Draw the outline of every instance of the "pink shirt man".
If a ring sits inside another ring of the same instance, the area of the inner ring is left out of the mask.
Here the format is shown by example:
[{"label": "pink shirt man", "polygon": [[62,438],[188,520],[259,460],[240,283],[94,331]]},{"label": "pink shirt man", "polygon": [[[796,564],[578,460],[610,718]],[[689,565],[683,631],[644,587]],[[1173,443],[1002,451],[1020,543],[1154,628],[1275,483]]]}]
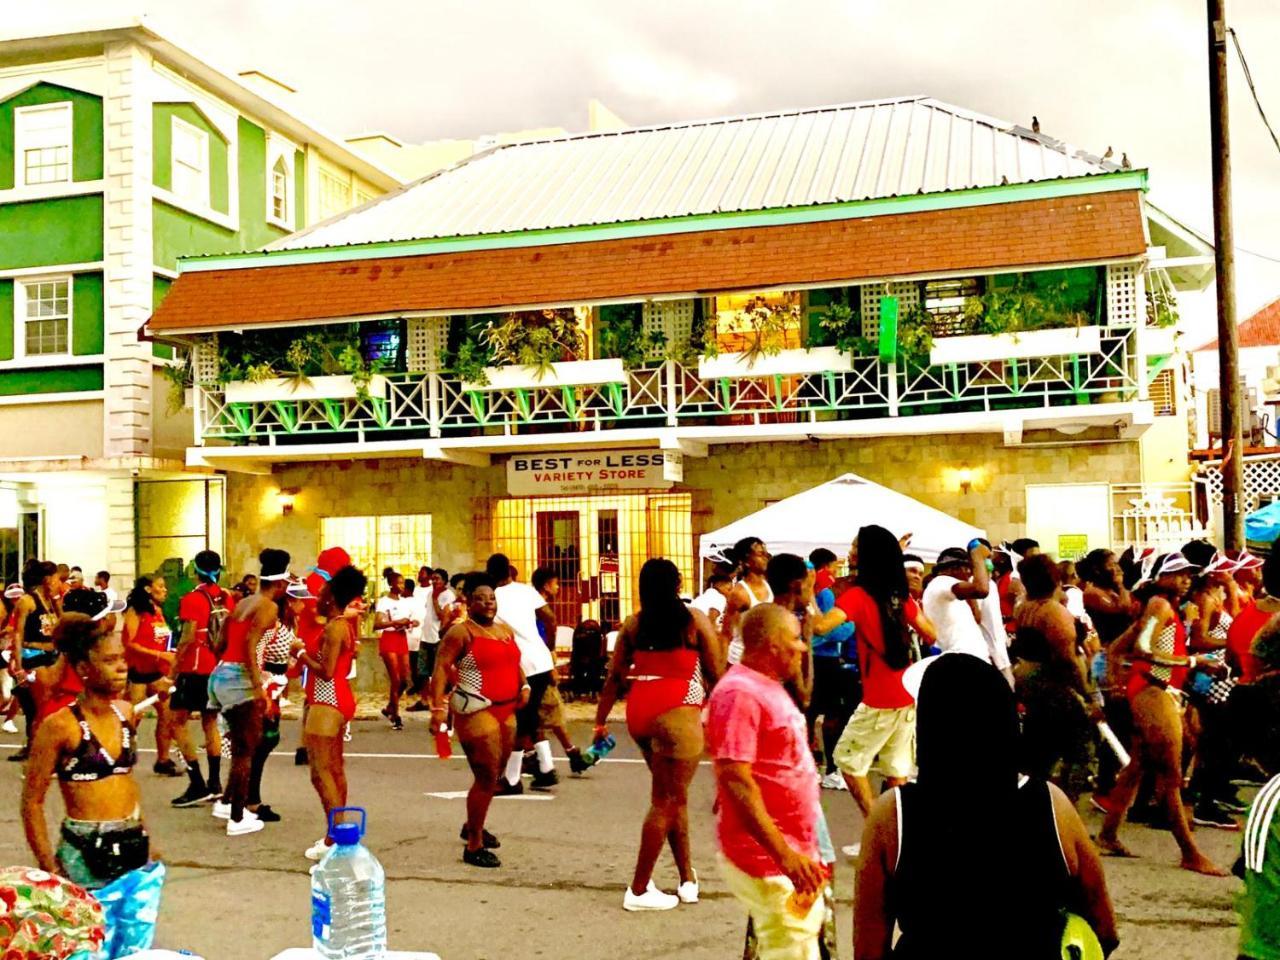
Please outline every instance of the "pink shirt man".
[{"label": "pink shirt man", "polygon": [[[748,763],[769,814],[794,851],[815,859],[818,853],[816,814],[820,803],[817,770],[807,744],[805,719],[781,683],[739,663],[731,667],[712,691],[706,730],[708,749],[713,759]],[[777,876],[783,872],[772,856],[749,833],[736,812],[736,806],[720,796],[717,806],[717,838],[722,854],[740,871],[754,877]]]}]

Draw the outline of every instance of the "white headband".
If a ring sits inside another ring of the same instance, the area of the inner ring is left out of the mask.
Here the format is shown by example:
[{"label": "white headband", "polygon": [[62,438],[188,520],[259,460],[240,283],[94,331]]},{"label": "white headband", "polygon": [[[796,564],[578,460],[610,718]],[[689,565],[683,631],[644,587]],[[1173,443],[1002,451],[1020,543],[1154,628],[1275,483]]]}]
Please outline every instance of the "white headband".
[{"label": "white headband", "polygon": [[268,575],[259,575],[259,581],[276,581],[293,579],[293,575],[287,570],[279,573]]}]

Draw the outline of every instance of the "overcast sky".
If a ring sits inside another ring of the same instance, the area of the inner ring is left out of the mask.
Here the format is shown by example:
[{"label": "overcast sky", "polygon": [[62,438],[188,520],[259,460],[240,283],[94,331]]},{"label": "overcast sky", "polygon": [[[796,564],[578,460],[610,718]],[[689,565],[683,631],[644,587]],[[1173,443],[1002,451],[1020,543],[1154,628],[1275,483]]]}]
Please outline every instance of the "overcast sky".
[{"label": "overcast sky", "polygon": [[[256,68],[296,86],[306,113],[343,135],[379,128],[411,142],[541,126],[584,128],[587,99],[597,97],[630,123],[640,124],[921,93],[1027,126],[1036,114],[1044,132],[1100,154],[1110,145],[1150,171],[1153,200],[1207,236],[1211,230],[1205,0],[593,0],[468,0],[450,3],[425,0],[0,0],[2,9],[70,24],[116,12],[146,12],[161,31],[232,70]],[[1237,63],[1230,70],[1237,245],[1276,259],[1277,263],[1239,253],[1241,317],[1280,295],[1280,153],[1261,124]],[[1280,5],[1278,0],[1227,0],[1230,22],[1239,35],[1264,107],[1280,128]]]}]

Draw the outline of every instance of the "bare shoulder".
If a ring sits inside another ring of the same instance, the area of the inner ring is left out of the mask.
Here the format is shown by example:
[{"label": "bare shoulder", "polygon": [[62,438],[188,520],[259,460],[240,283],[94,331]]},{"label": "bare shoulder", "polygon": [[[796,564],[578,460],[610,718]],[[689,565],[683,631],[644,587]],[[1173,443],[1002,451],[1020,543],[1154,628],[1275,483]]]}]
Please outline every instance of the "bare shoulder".
[{"label": "bare shoulder", "polygon": [[711,630],[713,628],[710,618],[702,611],[692,607],[688,607],[693,623],[700,629]]},{"label": "bare shoulder", "polygon": [[1058,834],[1069,872],[1073,875],[1077,873],[1079,864],[1078,845],[1082,842],[1088,842],[1086,830],[1077,810],[1068,796],[1056,784],[1047,783]]},{"label": "bare shoulder", "polygon": [[1174,611],[1172,606],[1165,597],[1157,595],[1150,598],[1147,602],[1145,609],[1147,615],[1163,619],[1173,616]]}]

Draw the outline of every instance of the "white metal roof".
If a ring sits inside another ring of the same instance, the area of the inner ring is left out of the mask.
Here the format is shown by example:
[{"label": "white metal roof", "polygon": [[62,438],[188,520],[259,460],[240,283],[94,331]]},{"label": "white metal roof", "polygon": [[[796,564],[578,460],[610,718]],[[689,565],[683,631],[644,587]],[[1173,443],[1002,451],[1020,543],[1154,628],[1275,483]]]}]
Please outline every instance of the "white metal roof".
[{"label": "white metal roof", "polygon": [[586,134],[497,146],[375,201],[275,243],[270,249],[295,249],[524,231],[830,203],[1084,176],[1120,170],[1120,165],[1074,149],[1046,135],[924,97],[904,97],[818,108]]}]

